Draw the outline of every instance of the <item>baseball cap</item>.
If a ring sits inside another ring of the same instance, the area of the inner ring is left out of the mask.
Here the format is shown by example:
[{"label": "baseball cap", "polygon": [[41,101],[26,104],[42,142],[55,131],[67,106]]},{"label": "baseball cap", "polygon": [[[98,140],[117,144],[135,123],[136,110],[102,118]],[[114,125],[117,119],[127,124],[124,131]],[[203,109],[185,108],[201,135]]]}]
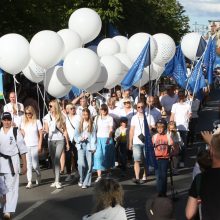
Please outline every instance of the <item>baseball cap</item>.
[{"label": "baseball cap", "polygon": [[8,119],[8,120],[12,120],[12,118],[11,113],[7,112],[3,112],[5,113],[2,113],[2,115],[1,119],[3,120]]},{"label": "baseball cap", "polygon": [[171,199],[164,197],[157,197],[153,199],[149,199],[146,204],[146,209],[149,220],[174,220],[173,215],[174,208],[173,207],[173,203]]}]

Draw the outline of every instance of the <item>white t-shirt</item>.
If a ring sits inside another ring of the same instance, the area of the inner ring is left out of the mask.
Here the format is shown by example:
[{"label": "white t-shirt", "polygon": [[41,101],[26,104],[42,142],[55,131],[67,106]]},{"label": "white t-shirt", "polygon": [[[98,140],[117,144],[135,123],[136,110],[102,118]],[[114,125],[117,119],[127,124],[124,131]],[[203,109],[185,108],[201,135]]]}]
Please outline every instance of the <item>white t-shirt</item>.
[{"label": "white t-shirt", "polygon": [[[11,103],[7,103],[4,107],[4,112],[10,112],[13,116],[13,104]],[[17,102],[18,107],[18,111],[20,111],[24,112],[24,107],[22,103]]]},{"label": "white t-shirt", "polygon": [[161,101],[160,100],[162,107],[164,107],[165,111],[171,111],[172,107],[172,105],[176,103],[178,99],[178,95],[176,93],[175,95],[171,97],[172,96],[166,95],[162,96]]},{"label": "white t-shirt", "polygon": [[52,117],[49,113],[44,117],[43,121],[44,119],[44,122],[48,124],[49,131],[48,138],[50,140],[64,140],[64,137],[62,132],[57,129],[56,128],[56,122],[54,117]]},{"label": "white t-shirt", "polygon": [[161,117],[161,113],[159,109],[155,107],[152,109],[151,108],[149,112],[149,108],[146,108],[145,112],[148,114],[150,113],[150,115],[152,115],[154,119],[155,123],[156,122],[160,119],[161,119],[162,115]]},{"label": "white t-shirt", "polygon": [[176,127],[177,125],[178,130],[186,131],[188,130],[189,118],[191,112],[191,108],[189,104],[186,102],[182,103],[175,103],[172,107],[172,108],[171,112],[175,114],[174,116],[174,120],[176,123]]},{"label": "white t-shirt", "polygon": [[79,115],[75,115],[71,117],[67,116],[66,119],[66,125],[67,131],[69,138],[70,141],[72,141],[74,137],[75,128],[76,130],[79,127],[80,117]]},{"label": "white t-shirt", "polygon": [[104,117],[98,116],[97,115],[98,119],[96,117],[95,122],[96,123],[95,125],[97,128],[97,137],[104,138],[109,137],[110,130],[113,126],[113,119],[112,117],[108,115],[109,116],[102,118]]},{"label": "white t-shirt", "polygon": [[[90,111],[91,116],[93,117],[97,116],[97,112],[95,108],[94,107],[90,105],[89,107],[88,105],[88,108]],[[85,109],[81,106],[78,106],[76,112],[77,115],[82,116],[82,110]]]},{"label": "white t-shirt", "polygon": [[[138,137],[142,132],[143,136],[145,134],[144,123],[144,118],[143,116],[139,116],[139,114],[137,114],[133,116],[131,120],[131,127],[134,126],[134,133],[133,140],[133,144],[142,144],[143,146],[144,142],[143,144],[140,139]],[[154,126],[155,124],[153,117],[151,115],[147,115],[147,119],[148,125],[149,126],[153,124]]]},{"label": "white t-shirt", "polygon": [[36,146],[38,145],[39,137],[39,130],[43,129],[42,128],[42,122],[41,124],[40,120],[36,120],[36,122],[32,123],[28,123],[24,124],[24,122],[22,122],[21,127],[22,131],[23,129],[25,134],[24,136],[24,139],[26,146]]}]

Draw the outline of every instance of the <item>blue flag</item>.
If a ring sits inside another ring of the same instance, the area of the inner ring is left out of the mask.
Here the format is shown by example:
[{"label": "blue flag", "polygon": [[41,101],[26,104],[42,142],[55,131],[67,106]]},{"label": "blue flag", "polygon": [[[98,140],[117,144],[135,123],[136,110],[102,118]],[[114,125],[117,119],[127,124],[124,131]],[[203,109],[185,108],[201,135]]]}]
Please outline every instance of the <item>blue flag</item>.
[{"label": "blue flag", "polygon": [[155,171],[158,167],[158,166],[153,145],[148,124],[146,116],[145,111],[143,112],[144,116],[144,123],[145,139],[145,149],[146,159],[145,157],[146,163],[147,173],[149,173],[148,170],[149,172],[149,167],[150,165],[154,167],[155,169]]},{"label": "blue flag", "polygon": [[201,57],[199,61],[196,65],[193,70],[189,80],[189,84],[191,91],[193,91],[196,95],[200,90],[201,89],[206,86],[205,78],[203,74],[202,62],[202,58]]},{"label": "blue flag", "polygon": [[213,73],[214,65],[216,57],[216,43],[214,38],[213,40],[210,36],[208,43],[207,48],[204,55],[203,65],[206,69],[208,82],[210,84],[214,83],[213,82]]},{"label": "blue flag", "polygon": [[121,83],[123,89],[128,89],[142,78],[144,68],[147,66],[149,66],[151,64],[150,51],[150,41],[149,39],[147,43],[136,60],[126,75]]},{"label": "blue flag", "polygon": [[207,44],[203,37],[201,36],[197,51],[196,56],[197,57],[201,57],[203,54],[205,50]]},{"label": "blue flag", "polygon": [[4,98],[3,91],[3,72],[1,68],[0,71],[0,99],[3,99]]},{"label": "blue flag", "polygon": [[186,72],[187,72],[186,67],[185,59],[180,46],[177,46],[175,55],[171,61],[167,64],[165,68],[164,75],[171,77],[173,77],[173,78],[179,86],[185,89],[186,83],[187,83],[187,79]]}]

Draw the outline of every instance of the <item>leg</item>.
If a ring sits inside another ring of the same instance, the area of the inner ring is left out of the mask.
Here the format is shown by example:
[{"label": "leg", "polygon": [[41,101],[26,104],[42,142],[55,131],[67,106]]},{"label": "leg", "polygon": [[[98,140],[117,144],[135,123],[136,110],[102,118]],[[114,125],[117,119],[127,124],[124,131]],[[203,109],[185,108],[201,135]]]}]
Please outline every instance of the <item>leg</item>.
[{"label": "leg", "polygon": [[92,170],[92,160],[93,154],[91,152],[87,151],[86,152],[86,167],[85,178],[83,184],[83,186],[91,186]]},{"label": "leg", "polygon": [[70,142],[70,147],[69,151],[65,151],[65,158],[66,158],[65,162],[67,173],[69,176],[71,174],[71,170],[72,158],[72,145]]},{"label": "leg", "polygon": [[48,147],[50,156],[53,169],[54,174],[55,172],[55,162],[54,164],[55,156],[56,148],[55,141],[49,141],[48,143]]},{"label": "leg", "polygon": [[80,182],[82,184],[84,180],[85,176],[84,177],[85,163],[85,152],[83,148],[81,149],[79,149],[78,152],[78,169],[80,177],[79,183]]},{"label": "leg", "polygon": [[60,161],[60,169],[62,173],[64,173],[65,165],[65,150],[64,148],[61,154]]},{"label": "leg", "polygon": [[139,145],[134,145],[133,148],[134,165],[134,169],[135,175],[136,180],[139,180],[140,178],[140,163],[142,159],[142,155],[143,157],[141,147],[143,146]]},{"label": "leg", "polygon": [[99,178],[101,178],[102,170],[104,170],[104,168],[102,164],[103,164],[103,160],[104,156],[102,155],[104,155],[103,151],[102,140],[101,138],[97,138],[97,146],[96,151],[94,155],[94,164],[93,169],[97,170],[97,174]]},{"label": "leg", "polygon": [[28,151],[26,155],[27,165],[27,178],[28,182],[31,182],[32,180],[32,157],[31,153],[32,155],[31,148],[32,147],[27,147]]},{"label": "leg", "polygon": [[187,146],[187,131],[179,131],[181,137],[184,144],[183,144],[180,154],[180,162],[183,163],[184,163],[185,159],[185,150]]},{"label": "leg", "polygon": [[167,175],[169,160],[167,159],[162,159],[161,168],[161,192],[163,196],[166,196],[167,190]]},{"label": "leg", "polygon": [[126,159],[127,155],[127,144],[125,143],[120,143],[118,147],[119,147],[119,157],[123,172],[124,171],[126,170],[127,161],[127,157]]},{"label": "leg", "polygon": [[64,140],[58,140],[60,141],[56,141],[56,146],[55,157],[54,161],[55,173],[55,182],[59,182],[60,176],[60,158],[63,151],[64,145]]},{"label": "leg", "polygon": [[37,176],[40,176],[39,160],[38,155],[38,146],[34,146],[30,148],[32,148],[31,154],[33,167],[33,168],[35,171]]},{"label": "leg", "polygon": [[18,197],[19,181],[19,175],[17,172],[13,177],[10,173],[8,174],[4,174],[4,181],[6,186],[8,190],[8,193],[6,193],[6,202],[4,206],[3,212],[6,213],[8,213],[15,212],[17,204]]}]

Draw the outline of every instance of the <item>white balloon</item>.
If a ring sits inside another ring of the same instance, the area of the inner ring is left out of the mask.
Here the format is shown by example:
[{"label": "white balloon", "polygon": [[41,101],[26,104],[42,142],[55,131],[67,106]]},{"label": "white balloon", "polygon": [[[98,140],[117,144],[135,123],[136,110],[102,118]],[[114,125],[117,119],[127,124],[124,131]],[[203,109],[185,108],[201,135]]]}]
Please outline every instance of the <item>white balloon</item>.
[{"label": "white balloon", "polygon": [[85,90],[88,92],[91,93],[95,93],[103,89],[106,83],[108,78],[108,74],[106,69],[102,64],[101,67],[101,73],[99,77],[95,83],[96,84],[94,84]]},{"label": "white balloon", "polygon": [[72,87],[73,86],[69,84],[65,78],[63,71],[63,67],[61,66],[56,66],[47,70],[46,75],[46,79],[44,79],[44,85],[47,92],[52,96],[58,98],[60,98],[68,94]]},{"label": "white balloon", "polygon": [[[144,69],[141,80],[140,80],[133,85],[137,87],[141,87],[143,86],[149,82],[149,79],[152,80],[151,77],[153,76],[151,76],[153,72],[153,67],[154,66],[150,65],[150,70],[149,69],[149,66]],[[150,71],[150,77],[149,75],[149,71]]]},{"label": "white balloon", "polygon": [[162,66],[163,65],[167,63],[172,59],[175,54],[176,48],[174,40],[168,35],[167,34],[159,33],[154,35],[153,36],[153,37],[156,41],[158,47],[158,51],[155,58],[154,58],[153,62],[157,64]]},{"label": "white balloon", "polygon": [[83,44],[81,39],[79,35],[74,31],[70,29],[63,29],[57,32],[60,36],[62,39],[64,43],[64,51],[62,57],[64,59],[68,53],[74,49],[82,47],[82,43]]},{"label": "white balloon", "polygon": [[97,49],[97,53],[99,57],[106,56],[115,55],[113,54],[119,53],[120,49],[120,47],[118,43],[114,40],[110,38],[105,38],[107,39],[103,39],[98,45]]},{"label": "white balloon", "polygon": [[100,33],[102,24],[101,19],[97,12],[89,8],[80,8],[72,13],[69,20],[69,28],[77,32],[80,36],[84,44],[85,44],[95,39],[98,35]]},{"label": "white balloon", "polygon": [[152,61],[155,57],[157,52],[157,44],[153,37],[150,35],[146,33],[138,33],[131,36],[128,41],[127,48],[127,54],[128,56],[131,60],[133,62],[137,59],[143,49],[150,38],[150,47],[151,59]]},{"label": "white balloon", "polygon": [[100,62],[98,57],[94,52],[89,49],[85,48],[78,48],[69,53],[65,59],[63,64],[64,74],[69,83],[81,89],[85,89],[89,87],[94,84],[99,77],[100,75],[100,68],[101,70]]},{"label": "white balloon", "polygon": [[184,55],[184,56],[193,61],[197,60],[198,57],[196,57],[197,52],[200,40],[202,36],[198,33],[194,32],[193,33],[189,33],[185,35],[184,36],[181,41],[181,48]]},{"label": "white balloon", "polygon": [[111,89],[112,88],[118,84],[120,83],[124,76],[122,62],[121,64],[120,60],[113,56],[103,56],[100,61],[104,65],[106,69],[108,74],[108,78],[106,84],[105,83],[105,88]]},{"label": "white balloon", "polygon": [[118,45],[119,43],[120,49],[120,53],[126,53],[127,49],[128,38],[127,38],[123,36],[119,36],[121,35],[113,37],[114,40],[117,41]]},{"label": "white balloon", "polygon": [[43,81],[45,73],[45,72],[44,68],[43,68],[38,65],[31,59],[27,67],[22,71],[26,78],[27,78],[31,81],[35,83],[39,83],[39,82]]},{"label": "white balloon", "polygon": [[121,62],[127,69],[130,69],[132,65],[132,63],[128,56],[126,55],[128,54],[123,53],[120,53],[113,55],[118,58]]},{"label": "white balloon", "polygon": [[165,68],[164,64],[163,66],[161,66],[153,62],[152,65],[152,73],[151,80],[153,80],[157,79],[161,76],[165,69]]},{"label": "white balloon", "polygon": [[47,69],[53,66],[58,63],[61,59],[63,54],[64,47],[64,43],[61,37],[56,32],[48,30],[43,30],[34,35],[30,43],[30,54],[35,63],[46,69]]},{"label": "white balloon", "polygon": [[14,75],[20,72],[27,66],[30,59],[29,50],[29,42],[22,36],[18,34],[10,33],[12,34],[7,34],[1,37],[0,40],[0,68],[9,73]]}]

